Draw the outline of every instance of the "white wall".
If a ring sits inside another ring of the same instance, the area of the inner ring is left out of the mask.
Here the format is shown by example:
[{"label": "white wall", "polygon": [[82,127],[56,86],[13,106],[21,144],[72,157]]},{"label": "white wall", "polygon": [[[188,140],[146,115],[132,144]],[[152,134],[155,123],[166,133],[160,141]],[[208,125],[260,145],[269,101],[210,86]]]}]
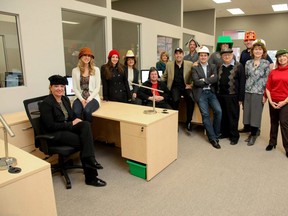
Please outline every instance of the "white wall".
[{"label": "white wall", "polygon": [[23,1],[19,0],[1,0],[0,11],[19,14],[20,18],[20,38],[23,53],[25,86],[12,88],[0,88],[0,98],[1,104],[0,109],[0,113],[8,113],[23,110],[23,100],[27,98],[48,94],[48,76],[55,74],[65,75],[65,67],[63,46],[61,9],[65,9],[87,13],[106,17],[106,55],[112,48],[112,17],[115,18],[128,21],[134,21],[141,24],[141,64],[143,68],[155,65],[157,58],[157,34],[180,39],[179,47],[181,46],[183,33],[192,34],[204,44],[213,46],[214,42],[214,36],[209,35],[169,24],[117,11],[111,9],[111,2],[108,0],[106,8],[95,6],[72,0],[51,0],[47,1],[31,0],[27,0]]},{"label": "white wall", "polygon": [[1,0],[0,12],[1,11],[18,14],[20,18],[20,42],[22,45],[22,52],[25,86],[9,88],[0,88],[0,98],[1,104],[0,109],[0,113],[5,113],[24,110],[23,101],[26,98],[48,94],[48,78],[50,75],[55,73],[64,75],[64,58],[62,32],[60,2],[57,0],[42,1],[32,0],[27,0],[23,1],[19,0]]}]

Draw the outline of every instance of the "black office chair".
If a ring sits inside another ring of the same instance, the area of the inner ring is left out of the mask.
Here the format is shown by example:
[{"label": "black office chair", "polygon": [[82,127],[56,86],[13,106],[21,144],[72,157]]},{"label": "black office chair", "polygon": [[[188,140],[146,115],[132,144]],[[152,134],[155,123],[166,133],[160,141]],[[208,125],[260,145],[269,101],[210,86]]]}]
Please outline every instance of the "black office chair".
[{"label": "black office chair", "polygon": [[65,161],[67,157],[79,151],[80,151],[80,146],[78,147],[64,146],[58,143],[53,143],[54,136],[47,134],[41,133],[40,121],[40,117],[39,104],[48,96],[43,96],[35,98],[29,99],[23,101],[26,113],[31,123],[34,133],[35,143],[35,147],[45,154],[50,156],[54,155],[58,155],[58,163],[51,166],[52,170],[52,174],[56,172],[60,172],[62,176],[64,176],[66,184],[66,188],[69,189],[72,187],[70,179],[66,171],[66,170],[70,169],[79,168],[83,169],[81,165],[73,165],[73,160],[71,164],[71,160]]}]

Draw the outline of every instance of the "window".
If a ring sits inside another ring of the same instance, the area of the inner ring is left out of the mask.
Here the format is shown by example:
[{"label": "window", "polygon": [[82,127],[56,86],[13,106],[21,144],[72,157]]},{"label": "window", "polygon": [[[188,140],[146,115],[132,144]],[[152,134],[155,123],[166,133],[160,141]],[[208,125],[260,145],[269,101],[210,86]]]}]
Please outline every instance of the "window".
[{"label": "window", "polygon": [[177,39],[169,37],[162,36],[158,36],[157,39],[157,61],[158,59],[159,61],[161,52],[166,51],[169,55],[169,60],[173,60],[174,54],[174,49],[176,49],[179,45],[179,39]]},{"label": "window", "polygon": [[119,51],[120,55],[120,62],[124,64],[124,57],[126,54],[127,50],[132,50],[136,58],[137,63],[136,66],[139,70],[141,67],[140,44],[140,25],[139,23],[129,22],[121,20],[116,19],[112,19],[112,37],[113,49],[115,49]]},{"label": "window", "polygon": [[18,29],[18,16],[16,15],[0,13],[0,88],[9,87],[24,86],[23,71],[21,56]]},{"label": "window", "polygon": [[66,75],[71,76],[72,69],[77,66],[78,62],[78,58],[79,50],[83,47],[89,47],[92,51],[94,55],[95,59],[94,59],[96,66],[100,68],[105,61],[105,36],[104,31],[105,27],[104,18],[92,15],[83,14],[76,12],[67,11],[63,10],[62,15],[63,39],[64,43],[65,65]]},{"label": "window", "polygon": [[230,36],[232,40],[243,40],[244,38],[245,31],[243,30],[225,30],[227,31],[223,31],[223,35],[225,35]]}]

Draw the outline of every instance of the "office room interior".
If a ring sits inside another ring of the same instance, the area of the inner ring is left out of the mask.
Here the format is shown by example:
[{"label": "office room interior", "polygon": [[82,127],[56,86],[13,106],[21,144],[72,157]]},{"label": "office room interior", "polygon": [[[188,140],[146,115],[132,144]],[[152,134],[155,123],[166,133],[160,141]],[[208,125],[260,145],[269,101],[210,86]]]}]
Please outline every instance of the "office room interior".
[{"label": "office room interior", "polygon": [[[51,0],[47,1],[31,0],[0,0],[0,69],[0,96],[1,100],[0,114],[9,116],[24,111],[23,100],[49,94],[49,76],[56,74],[70,77],[72,70],[77,64],[80,47],[90,47],[95,57],[96,66],[100,68],[107,60],[107,55],[111,49],[117,49],[120,54],[120,60],[123,64],[126,52],[131,49],[137,57],[137,68],[146,70],[155,65],[159,58],[159,50],[166,49],[173,61],[174,49],[180,46],[187,55],[189,50],[186,44],[191,37],[209,48],[210,53],[214,52],[218,35],[231,35],[234,43],[233,47],[238,59],[241,52],[245,47],[243,39],[245,31],[252,30],[256,32],[257,37],[265,40],[269,53],[275,55],[276,51],[280,49],[288,48],[287,36],[288,32],[287,22],[288,18],[288,11],[278,12],[273,12],[271,4],[288,4],[287,0],[231,0],[234,5],[245,5],[251,9],[251,13],[244,10],[245,14],[232,15],[227,11],[229,3],[223,3],[220,9],[213,0],[195,1],[195,8],[192,0],[144,0]],[[198,202],[188,200],[190,195],[197,193],[201,194],[201,188],[193,189],[193,193],[185,195],[185,190],[189,191],[190,186],[181,183],[187,181],[186,172],[191,172],[188,178],[193,178],[193,173],[188,164],[182,161],[192,148],[187,143],[193,144],[193,137],[199,142],[206,143],[201,127],[195,126],[195,131],[198,135],[187,136],[182,130],[178,131],[178,159],[149,182],[130,176],[126,166],[121,159],[111,159],[122,163],[119,170],[115,171],[118,181],[113,178],[106,167],[100,173],[109,184],[103,189],[86,187],[79,176],[73,178],[73,187],[70,191],[65,189],[59,176],[52,177],[58,215],[76,215],[81,213],[81,205],[72,206],[78,202],[79,196],[70,195],[75,191],[87,194],[84,215],[268,215],[274,215],[267,200],[264,207],[257,202],[254,207],[237,206],[234,210],[229,205],[228,192],[219,196],[225,201],[217,201],[217,197],[211,198],[207,187],[203,189],[211,208],[203,203],[205,198]],[[270,122],[269,109],[266,102],[262,117],[261,132],[258,148],[258,152],[263,150],[259,160],[270,160],[270,164],[275,161],[280,171],[273,170],[273,174],[285,179],[288,175],[284,168],[287,158],[283,156],[283,149],[280,134],[278,141],[279,154],[270,159],[268,154],[264,156],[265,147],[269,141]],[[210,164],[204,163],[206,167],[199,165],[205,156],[216,154],[211,147],[205,153],[205,147],[201,147],[193,162],[201,169],[209,169]],[[271,203],[278,208],[277,215],[285,215],[288,209],[283,203],[288,202],[288,198],[281,194],[279,199],[276,195],[271,195],[275,200]],[[127,190],[129,196],[138,196],[142,193],[142,200],[138,197],[133,200],[124,196],[122,206],[118,202],[123,191],[117,187],[117,182],[123,182],[122,187]],[[145,191],[151,192],[151,188],[159,193],[156,197],[163,200],[152,203],[149,196]],[[118,150],[113,150],[114,154],[108,155],[105,148],[100,151],[111,157],[118,157]],[[274,183],[288,192],[286,188],[282,181]],[[245,191],[246,195],[239,195],[244,199],[255,195]],[[214,172],[210,170],[208,173],[212,176],[217,174],[219,170]],[[168,197],[174,195],[173,201],[174,209]],[[107,158],[103,158],[96,153],[96,157],[102,158],[104,166]],[[270,197],[267,189],[260,200],[264,201],[264,194]],[[129,191],[129,180],[135,192]],[[239,129],[242,125],[242,113],[239,122]],[[180,176],[181,181],[176,184],[177,179],[176,175]],[[184,193],[183,200],[181,194],[175,195],[177,191]],[[103,201],[100,197],[95,198],[95,194],[105,197]],[[248,150],[246,145],[244,150],[238,150],[242,153]],[[250,154],[248,160],[255,162]],[[226,166],[217,160],[217,165]],[[217,191],[212,191],[213,196],[217,196]],[[257,11],[257,6],[261,7],[261,13]],[[201,177],[198,172],[197,179],[201,181]],[[270,175],[266,170],[263,176]],[[141,208],[133,206],[136,202]],[[125,200],[132,205],[124,204]],[[181,146],[183,142],[188,147]],[[181,169],[176,168],[180,163]],[[8,79],[14,79],[8,83]],[[223,159],[227,155],[222,154]],[[229,208],[228,212],[223,208]],[[240,188],[237,192],[242,193]],[[220,205],[213,204],[214,201]],[[207,181],[207,177],[202,177]],[[73,199],[65,198],[69,196]]]}]

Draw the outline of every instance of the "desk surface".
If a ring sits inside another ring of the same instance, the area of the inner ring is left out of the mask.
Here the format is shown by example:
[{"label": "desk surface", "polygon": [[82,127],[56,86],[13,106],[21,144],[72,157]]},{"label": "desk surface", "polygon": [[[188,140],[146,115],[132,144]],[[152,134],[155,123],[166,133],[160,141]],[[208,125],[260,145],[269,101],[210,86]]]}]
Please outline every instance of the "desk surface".
[{"label": "desk surface", "polygon": [[108,101],[110,102],[102,102],[100,108],[92,114],[94,117],[98,117],[107,119],[112,120],[132,123],[144,125],[146,126],[153,123],[165,118],[170,115],[173,114],[178,113],[178,111],[172,110],[167,110],[168,114],[166,113],[162,113],[163,109],[159,108],[156,108],[157,113],[155,114],[144,114],[145,109],[146,110],[150,110],[154,109],[152,107],[136,105],[129,104],[117,102],[112,102]]},{"label": "desk surface", "polygon": [[[16,167],[20,167],[22,170],[20,173],[16,174],[12,174],[7,171],[8,170],[0,170],[0,188],[19,180],[24,178],[28,176],[46,169],[50,169],[50,164],[14,146],[10,144],[8,144],[8,156],[10,157],[14,157],[17,159],[17,163]],[[4,141],[0,139],[0,157],[5,157],[5,152]]]}]

